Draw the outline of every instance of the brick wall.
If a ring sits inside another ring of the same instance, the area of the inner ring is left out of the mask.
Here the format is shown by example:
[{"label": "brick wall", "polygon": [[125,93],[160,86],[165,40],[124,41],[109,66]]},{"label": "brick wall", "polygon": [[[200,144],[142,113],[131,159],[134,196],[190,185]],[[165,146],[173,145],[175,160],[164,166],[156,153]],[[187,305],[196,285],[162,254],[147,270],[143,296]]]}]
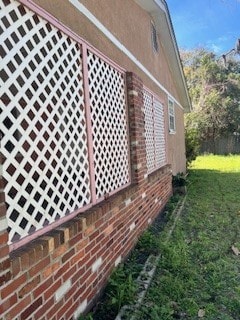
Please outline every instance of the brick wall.
[{"label": "brick wall", "polygon": [[[11,279],[10,263],[8,241],[7,225],[6,212],[5,200],[4,191],[4,180],[2,176],[2,170],[4,159],[0,153],[0,288]],[[1,304],[0,307],[0,315],[2,310],[1,309]]]},{"label": "brick wall", "polygon": [[171,194],[171,171],[168,165],[147,176],[145,147],[143,102],[142,91],[143,87],[141,79],[132,73],[127,73],[127,80],[129,115],[129,127],[132,174],[132,185],[81,215],[75,218],[59,228],[16,251],[8,253],[3,186],[3,182],[0,175],[0,237],[1,241],[0,262],[1,296],[0,319],[13,320],[35,319],[39,320],[76,319],[80,314],[89,309],[99,295],[106,282],[107,278],[115,266],[122,261],[133,247],[141,233],[163,208]]}]

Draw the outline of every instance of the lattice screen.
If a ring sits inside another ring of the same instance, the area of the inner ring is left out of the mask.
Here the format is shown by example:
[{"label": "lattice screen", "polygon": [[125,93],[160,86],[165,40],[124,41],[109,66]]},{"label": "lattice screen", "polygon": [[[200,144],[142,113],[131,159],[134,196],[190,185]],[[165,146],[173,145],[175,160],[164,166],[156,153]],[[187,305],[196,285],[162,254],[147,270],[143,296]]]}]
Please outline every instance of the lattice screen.
[{"label": "lattice screen", "polygon": [[145,133],[146,149],[147,167],[148,173],[153,171],[155,167],[155,151],[154,130],[154,120],[153,103],[153,99],[152,95],[148,92],[144,90],[144,96],[143,94],[144,100],[144,104],[145,124]]},{"label": "lattice screen", "polygon": [[[15,242],[91,202],[90,183],[86,122],[85,115],[83,77],[82,73],[83,63],[81,53],[81,45],[16,1],[0,0],[0,27],[2,64],[0,95],[1,151],[6,159],[3,166],[10,242]],[[128,154],[124,82],[122,75],[112,67],[95,55],[88,52],[88,63],[90,70],[89,79],[91,99],[95,168],[97,196],[99,197],[129,182]]]},{"label": "lattice screen", "polygon": [[155,141],[155,155],[156,167],[160,167],[166,164],[166,154],[165,137],[165,133],[164,114],[164,110],[163,106],[158,100],[154,98],[154,103],[153,101],[154,107],[154,116],[155,114],[154,121]]},{"label": "lattice screen", "polygon": [[144,99],[144,103],[145,125],[145,132],[146,146],[147,168],[149,174],[154,170],[166,164],[166,154],[165,137],[164,114],[164,109],[162,104],[148,91],[145,89],[143,95]]},{"label": "lattice screen", "polygon": [[111,66],[102,60],[90,51],[88,51],[89,87],[90,94],[91,114],[93,137],[94,160],[96,187],[96,195],[98,199],[104,195],[109,193],[113,190],[125,185],[129,180],[128,140],[127,133],[127,124],[125,100],[125,87],[123,75]]}]

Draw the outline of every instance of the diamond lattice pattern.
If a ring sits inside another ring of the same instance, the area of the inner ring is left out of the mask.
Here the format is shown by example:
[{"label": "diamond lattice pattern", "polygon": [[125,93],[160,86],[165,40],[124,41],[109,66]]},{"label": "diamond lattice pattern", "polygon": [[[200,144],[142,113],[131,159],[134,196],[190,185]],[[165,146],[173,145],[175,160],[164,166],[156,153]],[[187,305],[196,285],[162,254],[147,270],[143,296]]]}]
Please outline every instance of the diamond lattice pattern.
[{"label": "diamond lattice pattern", "polygon": [[164,110],[163,106],[155,96],[147,90],[144,90],[143,94],[144,104],[145,126],[146,155],[147,159],[147,168],[148,174],[160,167],[166,164],[166,156],[165,135],[164,114]]},{"label": "diamond lattice pattern", "polygon": [[91,110],[91,115],[93,138],[94,163],[96,187],[96,195],[98,199],[114,190],[119,188],[129,182],[128,138],[127,137],[127,122],[125,98],[125,88],[123,75],[90,51],[88,51],[89,86]]},{"label": "diamond lattice pattern", "polygon": [[155,142],[155,166],[158,168],[166,164],[166,153],[165,138],[165,134],[164,113],[164,109],[162,104],[155,97],[153,101],[154,111],[154,128],[155,136],[154,134]]},{"label": "diamond lattice pattern", "polygon": [[35,231],[40,229],[82,206],[89,204],[91,200],[85,114],[84,110],[82,68],[81,54],[79,44],[47,22],[15,1],[0,0],[1,34],[1,52],[2,60],[0,97],[1,101],[0,110],[1,132],[1,152],[6,159],[3,166],[3,173],[6,184],[5,190],[10,243],[18,240]]},{"label": "diamond lattice pattern", "polygon": [[154,131],[154,122],[153,103],[153,99],[152,95],[148,92],[144,90],[143,99],[144,97],[144,105],[145,125],[145,133],[146,151],[147,165],[147,169],[148,173],[153,171],[155,167],[155,152]]}]

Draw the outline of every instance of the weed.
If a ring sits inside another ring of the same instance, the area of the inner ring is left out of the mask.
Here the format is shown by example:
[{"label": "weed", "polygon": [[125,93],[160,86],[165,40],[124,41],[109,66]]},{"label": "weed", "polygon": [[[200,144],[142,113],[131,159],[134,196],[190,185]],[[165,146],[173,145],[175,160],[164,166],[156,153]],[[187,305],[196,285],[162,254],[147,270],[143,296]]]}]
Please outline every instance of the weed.
[{"label": "weed", "polygon": [[145,252],[147,255],[148,256],[151,254],[155,254],[159,253],[159,240],[156,235],[155,235],[150,231],[152,230],[146,230],[139,239],[136,249],[137,250],[140,252]]},{"label": "weed", "polygon": [[123,305],[127,304],[134,301],[136,295],[137,289],[136,283],[134,280],[136,276],[134,278],[132,273],[124,264],[120,264],[113,272],[107,284],[103,298],[100,301],[96,310],[93,314],[93,319],[103,320],[114,319],[116,315],[120,310]]},{"label": "weed", "polygon": [[93,320],[93,318],[91,314],[89,314],[85,316],[81,316],[77,319],[80,320]]},{"label": "weed", "polygon": [[134,281],[133,282],[133,277],[131,273],[126,273],[122,265],[121,267],[117,268],[109,279],[108,290],[109,301],[111,309],[115,309],[118,313],[119,312],[121,307],[125,304],[128,304],[129,302],[134,300],[136,289],[136,285]]},{"label": "weed", "polygon": [[179,187],[187,185],[187,182],[186,175],[182,173],[178,173],[178,174],[172,177],[172,183],[173,187]]}]

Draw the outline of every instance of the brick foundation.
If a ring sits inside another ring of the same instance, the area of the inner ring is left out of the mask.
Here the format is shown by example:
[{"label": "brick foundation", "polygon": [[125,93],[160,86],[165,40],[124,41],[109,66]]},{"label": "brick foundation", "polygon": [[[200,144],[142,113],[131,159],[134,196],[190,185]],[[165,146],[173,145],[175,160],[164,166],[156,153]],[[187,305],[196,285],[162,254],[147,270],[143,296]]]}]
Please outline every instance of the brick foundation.
[{"label": "brick foundation", "polygon": [[114,266],[124,259],[129,252],[134,246],[140,234],[164,207],[171,194],[171,169],[168,164],[147,177],[144,130],[144,120],[142,91],[143,87],[142,81],[132,73],[127,73],[127,79],[129,114],[129,127],[132,174],[132,184],[128,187],[76,218],[50,233],[9,254],[5,217],[6,213],[4,202],[3,183],[2,178],[0,189],[1,196],[0,213],[0,222],[1,226],[0,235],[1,242],[0,265],[1,294],[0,319],[15,320],[35,319],[39,320],[76,319],[82,313],[88,310],[98,296]]}]

